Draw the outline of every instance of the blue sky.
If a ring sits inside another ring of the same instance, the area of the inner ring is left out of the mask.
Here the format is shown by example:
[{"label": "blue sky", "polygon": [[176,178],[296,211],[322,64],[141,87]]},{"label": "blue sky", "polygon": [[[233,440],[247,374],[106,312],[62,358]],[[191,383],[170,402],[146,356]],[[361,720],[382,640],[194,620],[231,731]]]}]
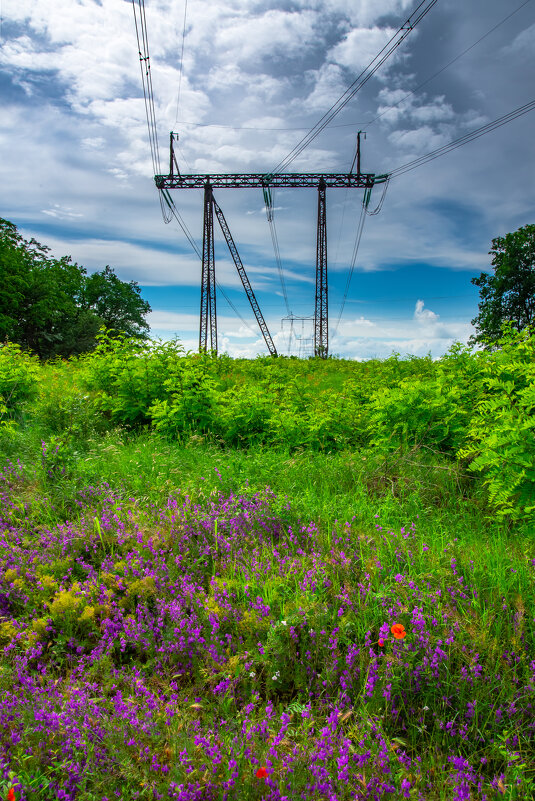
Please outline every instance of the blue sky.
[{"label": "blue sky", "polygon": [[[164,224],[153,182],[132,7],[126,0],[0,0],[0,215],[14,222],[24,235],[50,245],[56,256],[68,254],[90,271],[110,264],[123,280],[136,280],[153,309],[149,319],[153,336],[178,336],[189,350],[198,344],[200,263],[176,223]],[[185,0],[145,0],[162,164],[166,164],[169,129],[180,132],[178,159],[183,172],[270,172],[352,82],[418,3],[400,0],[188,0],[182,68],[180,72]],[[535,111],[473,143],[391,181],[381,213],[366,220],[357,262],[339,326],[337,322],[354,244],[361,197],[359,191],[331,190],[327,194],[331,352],[350,358],[384,357],[393,352],[442,355],[455,340],[467,341],[479,296],[469,279],[490,267],[488,254],[492,238],[533,222]],[[535,0],[440,0],[378,73],[291,166],[291,171],[349,171],[358,128],[366,130],[361,168],[366,172],[384,173],[532,100],[535,59]],[[215,195],[227,219],[272,334],[281,352],[298,352],[312,330],[309,322],[295,323],[294,332],[304,337],[289,344],[287,316],[260,190],[219,190]],[[276,190],[275,215],[290,309],[297,317],[311,317],[314,307],[316,193],[312,190]],[[218,294],[219,350],[251,357],[266,350],[224,242],[217,242],[217,280],[239,314]],[[173,198],[199,245],[202,237],[202,195],[196,190],[174,191]]]}]

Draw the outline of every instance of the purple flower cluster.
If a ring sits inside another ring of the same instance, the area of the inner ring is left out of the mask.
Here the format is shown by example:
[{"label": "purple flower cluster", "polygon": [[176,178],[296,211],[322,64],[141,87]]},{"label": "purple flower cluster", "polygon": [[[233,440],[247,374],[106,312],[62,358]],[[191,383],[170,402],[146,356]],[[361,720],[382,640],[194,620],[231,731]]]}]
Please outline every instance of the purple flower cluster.
[{"label": "purple flower cluster", "polygon": [[[87,488],[78,498],[78,512],[70,521],[41,522],[43,499],[23,502],[24,479],[13,465],[0,475],[0,635],[4,649],[0,677],[0,767],[22,801],[38,796],[71,799],[99,798],[202,799],[331,799],[433,798],[490,799],[514,782],[529,797],[529,772],[534,769],[535,663],[524,607],[513,596],[502,611],[503,598],[475,582],[474,566],[422,543],[413,525],[394,533],[377,524],[366,537],[347,523],[326,534],[314,523],[284,523],[275,512],[272,493],[215,494],[205,500],[171,497],[163,508],[140,504],[106,488]],[[486,620],[500,619],[501,629],[481,625]],[[255,776],[261,766],[266,778]]]}]

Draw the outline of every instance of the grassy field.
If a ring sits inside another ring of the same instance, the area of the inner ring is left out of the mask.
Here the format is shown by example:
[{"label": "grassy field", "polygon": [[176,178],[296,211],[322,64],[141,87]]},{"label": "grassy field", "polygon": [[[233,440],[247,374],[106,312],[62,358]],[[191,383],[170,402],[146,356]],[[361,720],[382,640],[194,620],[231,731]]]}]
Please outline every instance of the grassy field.
[{"label": "grassy field", "polygon": [[[124,349],[95,361],[34,366],[26,394],[3,391],[5,407],[1,469],[0,634],[3,650],[0,672],[0,797],[13,788],[17,799],[178,799],[182,801],[316,799],[527,799],[535,796],[535,540],[529,500],[529,468],[509,496],[492,495],[493,467],[489,456],[486,472],[470,470],[470,447],[483,453],[482,423],[475,418],[477,403],[503,403],[496,392],[474,398],[487,379],[501,380],[500,363],[459,353],[444,362],[394,359],[366,364],[291,360],[207,363],[162,361],[127,360]],[[529,400],[529,383],[516,375],[507,365],[508,392]],[[523,435],[529,457],[532,434],[528,415]],[[421,392],[435,388],[424,410]],[[503,434],[502,452],[512,445]]]}]

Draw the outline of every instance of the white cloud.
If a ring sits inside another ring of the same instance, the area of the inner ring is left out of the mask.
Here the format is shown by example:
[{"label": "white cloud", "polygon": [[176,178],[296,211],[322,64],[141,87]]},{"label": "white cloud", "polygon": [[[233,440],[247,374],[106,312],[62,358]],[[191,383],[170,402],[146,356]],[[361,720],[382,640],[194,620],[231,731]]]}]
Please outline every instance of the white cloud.
[{"label": "white cloud", "polygon": [[77,213],[73,211],[71,207],[63,207],[58,204],[53,204],[52,209],[43,209],[42,212],[44,214],[56,218],[60,220],[65,220],[69,219],[80,218],[84,216],[82,213]]},{"label": "white cloud", "polygon": [[325,63],[318,70],[312,71],[308,71],[306,77],[314,81],[313,89],[308,95],[302,105],[312,110],[319,110],[324,111],[332,105],[333,101],[342,95],[345,91],[347,87],[347,81],[344,80],[342,70],[338,65],[330,63]]},{"label": "white cloud", "polygon": [[[455,113],[450,103],[446,102],[444,95],[438,96],[428,99],[425,94],[419,95],[412,94],[407,90],[399,88],[394,90],[384,88],[378,93],[379,105],[377,111],[382,123],[386,123],[390,126],[399,125],[403,120],[406,125],[411,122],[417,125],[424,123],[433,123],[451,121],[455,118]],[[460,123],[462,118],[455,120]]]},{"label": "white cloud", "polygon": [[[57,256],[68,253],[91,270],[111,264],[123,279],[158,286],[169,284],[199,287],[200,266],[176,224],[162,224],[153,179],[131,3],[123,0],[2,0],[4,39],[1,55],[0,184],[4,190],[2,215],[53,248]],[[149,0],[147,10],[155,104],[163,170],[167,164],[168,130],[181,132],[177,154],[182,171],[271,172],[378,51],[414,6],[412,0],[221,0],[189,3],[180,102],[177,106],[184,0]],[[526,65],[532,62],[534,26],[526,27],[519,14],[450,70],[424,93],[405,95],[482,34],[479,9],[468,3],[459,21],[448,3],[439,3],[388,63],[388,87],[371,80],[338,118],[292,164],[292,170],[347,170],[355,147],[355,129],[365,127],[369,135],[363,148],[363,168],[380,174],[432,149],[524,102]],[[387,284],[390,270],[401,263],[443,268],[446,282],[452,270],[465,271],[467,278],[487,268],[490,239],[523,225],[530,216],[532,187],[524,170],[532,155],[532,122],[528,117],[391,183],[382,214],[366,221],[356,269],[370,279],[380,270]],[[349,314],[334,345],[344,354],[372,355],[371,350],[438,349],[470,328],[455,327],[441,306],[440,319],[422,305],[404,322]],[[276,222],[291,307],[304,315],[314,307],[316,192],[276,191]],[[260,190],[216,192],[254,286],[273,302],[274,337],[286,313]],[[354,242],[361,193],[329,190],[328,197],[329,276],[335,291],[342,293]],[[202,235],[202,191],[176,191],[172,195],[198,244]],[[247,334],[239,318],[220,317],[222,336],[236,352],[253,354],[266,348]],[[154,321],[165,331],[184,330],[184,337],[197,347],[197,316],[173,318],[156,309]],[[217,255],[217,278],[224,287],[242,287],[224,245]],[[499,21],[498,0],[488,0],[485,9]],[[441,38],[437,35],[455,22],[455,36]],[[417,285],[414,300],[425,297],[426,286]],[[198,127],[181,121],[234,127]],[[363,125],[380,113],[380,124]]]},{"label": "white cloud", "polygon": [[[365,69],[385,46],[395,33],[395,29],[374,27],[372,28],[353,28],[329,53],[330,60],[357,73]],[[394,57],[387,62],[389,68],[398,60],[402,52],[396,51]]]},{"label": "white cloud", "polygon": [[451,138],[449,134],[436,132],[428,125],[423,125],[422,127],[410,130],[396,130],[389,134],[388,140],[397,147],[407,150],[413,150],[419,153],[424,153],[429,152],[447,143]]},{"label": "white cloud", "polygon": [[320,10],[327,14],[340,14],[352,24],[360,26],[371,26],[387,15],[401,15],[413,6],[412,0],[294,0],[301,8],[312,8]]},{"label": "white cloud", "polygon": [[503,57],[510,57],[522,59],[523,62],[527,58],[535,56],[535,24],[532,25],[519,33],[510,45],[505,46],[502,51]]},{"label": "white cloud", "polygon": [[87,149],[102,150],[105,145],[105,138],[98,136],[100,137],[91,137],[85,138],[81,140],[81,145]]},{"label": "white cloud", "polygon": [[215,43],[221,59],[232,63],[255,62],[267,56],[280,54],[289,55],[296,51],[300,52],[314,44],[316,34],[315,27],[317,16],[313,11],[292,12],[270,9],[260,16],[252,15],[248,17],[234,17],[218,28],[215,37]]},{"label": "white cloud", "polygon": [[439,319],[439,315],[428,309],[425,309],[424,305],[424,301],[419,299],[416,303],[414,314],[414,318],[417,322],[427,324],[431,323],[435,323]]}]

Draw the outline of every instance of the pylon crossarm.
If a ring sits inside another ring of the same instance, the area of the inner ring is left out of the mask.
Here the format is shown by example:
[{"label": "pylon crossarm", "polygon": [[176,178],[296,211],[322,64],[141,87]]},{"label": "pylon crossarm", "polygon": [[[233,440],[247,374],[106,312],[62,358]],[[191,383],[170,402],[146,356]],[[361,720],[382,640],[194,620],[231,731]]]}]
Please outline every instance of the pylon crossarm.
[{"label": "pylon crossarm", "polygon": [[208,182],[214,188],[250,188],[259,187],[266,188],[273,187],[302,188],[318,187],[323,180],[327,188],[370,188],[379,183],[384,183],[388,176],[362,173],[339,174],[335,173],[293,173],[267,174],[258,173],[248,174],[205,174],[201,175],[185,174],[173,174],[166,175],[156,175],[154,178],[157,188],[204,188]]}]

